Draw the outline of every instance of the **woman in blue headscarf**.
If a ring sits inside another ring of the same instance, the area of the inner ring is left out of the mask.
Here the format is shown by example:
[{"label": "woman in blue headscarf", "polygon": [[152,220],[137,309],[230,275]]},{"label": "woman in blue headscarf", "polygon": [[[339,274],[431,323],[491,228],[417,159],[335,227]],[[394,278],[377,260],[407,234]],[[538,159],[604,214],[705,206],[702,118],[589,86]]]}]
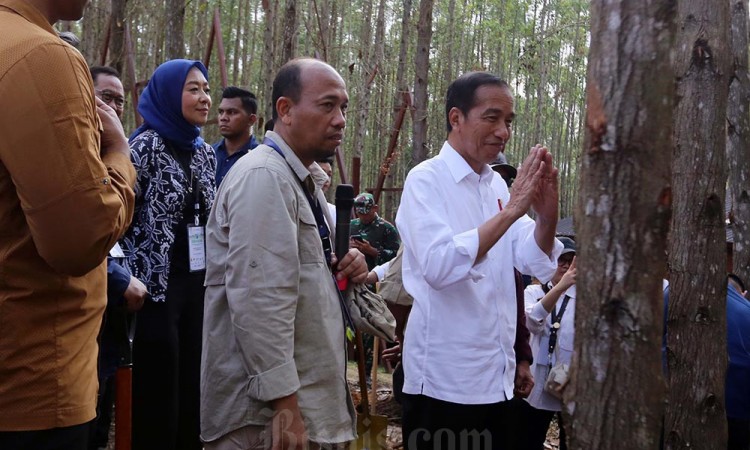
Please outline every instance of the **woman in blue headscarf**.
[{"label": "woman in blue headscarf", "polygon": [[215,154],[212,148],[200,136],[200,127],[206,123],[211,105],[206,69],[201,62],[179,59],[165,62],[156,69],[140,99],[138,109],[145,122],[130,137],[131,157],[137,172],[136,205],[132,225],[121,242],[133,275],[145,283],[151,296],[138,314],[134,343],[133,396],[133,448],[200,449],[199,428],[199,390],[205,260],[203,231],[214,197]]}]

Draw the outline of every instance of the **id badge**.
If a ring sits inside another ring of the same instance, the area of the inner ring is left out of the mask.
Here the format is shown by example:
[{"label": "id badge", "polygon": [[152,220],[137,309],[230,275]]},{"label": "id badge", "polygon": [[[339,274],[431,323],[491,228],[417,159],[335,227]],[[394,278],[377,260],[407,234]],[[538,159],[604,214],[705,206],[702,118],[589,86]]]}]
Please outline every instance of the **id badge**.
[{"label": "id badge", "polygon": [[202,226],[188,225],[188,242],[189,264],[189,271],[194,272],[205,270],[206,266],[205,245],[205,228]]}]

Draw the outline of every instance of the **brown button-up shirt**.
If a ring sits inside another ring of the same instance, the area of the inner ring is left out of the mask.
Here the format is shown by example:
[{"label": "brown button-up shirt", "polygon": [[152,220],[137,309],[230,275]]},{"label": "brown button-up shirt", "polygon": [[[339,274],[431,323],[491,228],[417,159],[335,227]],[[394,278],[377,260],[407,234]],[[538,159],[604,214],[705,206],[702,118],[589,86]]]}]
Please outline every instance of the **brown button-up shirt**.
[{"label": "brown button-up shirt", "polygon": [[97,114],[92,82],[85,61],[77,51],[61,41],[43,15],[28,2],[17,0],[0,0],[0,97],[2,104],[0,111],[0,431],[29,430],[78,425],[94,418],[97,389],[97,335],[106,301],[106,254],[130,223],[134,204],[132,186],[135,180],[135,172],[127,156],[115,154],[100,155],[100,122]]}]

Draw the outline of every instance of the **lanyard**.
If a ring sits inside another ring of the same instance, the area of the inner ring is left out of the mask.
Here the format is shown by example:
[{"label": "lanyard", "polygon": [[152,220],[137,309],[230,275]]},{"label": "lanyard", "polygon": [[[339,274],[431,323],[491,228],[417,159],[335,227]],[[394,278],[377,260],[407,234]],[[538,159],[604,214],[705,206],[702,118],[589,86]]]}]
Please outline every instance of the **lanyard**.
[{"label": "lanyard", "polygon": [[[319,202],[312,197],[312,196],[301,180],[299,180],[303,191],[314,215],[318,229],[327,264],[331,266],[332,247],[330,235],[330,230],[326,223],[324,214]],[[265,137],[263,143],[273,149],[286,160],[285,155],[275,142],[268,137]]]},{"label": "lanyard", "polygon": [[188,184],[187,188],[188,194],[193,194],[194,208],[194,226],[200,226],[200,190],[198,187],[197,178],[191,165],[193,155],[192,153],[188,154],[189,160],[183,156],[187,153],[175,151],[171,143],[164,141],[171,155],[179,164],[188,180]]},{"label": "lanyard", "polygon": [[564,313],[568,304],[570,298],[567,294],[563,300],[563,302],[557,314],[554,309],[551,314],[551,320],[552,324],[550,332],[548,353],[550,358],[548,360],[551,368],[552,354],[554,351],[557,339],[557,333],[560,327],[561,321]]}]

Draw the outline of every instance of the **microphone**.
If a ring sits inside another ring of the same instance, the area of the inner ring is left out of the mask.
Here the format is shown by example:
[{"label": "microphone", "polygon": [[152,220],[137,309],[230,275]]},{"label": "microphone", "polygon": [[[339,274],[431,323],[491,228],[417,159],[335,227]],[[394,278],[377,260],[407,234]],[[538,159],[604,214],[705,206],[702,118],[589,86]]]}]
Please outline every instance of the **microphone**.
[{"label": "microphone", "polygon": [[[349,242],[350,226],[352,219],[352,208],[354,205],[354,187],[350,184],[339,184],[336,188],[336,257],[340,262],[349,251]],[[339,290],[344,291],[349,280],[338,280]]]},{"label": "microphone", "polygon": [[336,220],[335,252],[336,256],[339,261],[346,255],[349,249],[350,229],[351,215],[354,199],[354,190],[352,185],[345,184],[341,184],[337,186],[335,194]]}]

